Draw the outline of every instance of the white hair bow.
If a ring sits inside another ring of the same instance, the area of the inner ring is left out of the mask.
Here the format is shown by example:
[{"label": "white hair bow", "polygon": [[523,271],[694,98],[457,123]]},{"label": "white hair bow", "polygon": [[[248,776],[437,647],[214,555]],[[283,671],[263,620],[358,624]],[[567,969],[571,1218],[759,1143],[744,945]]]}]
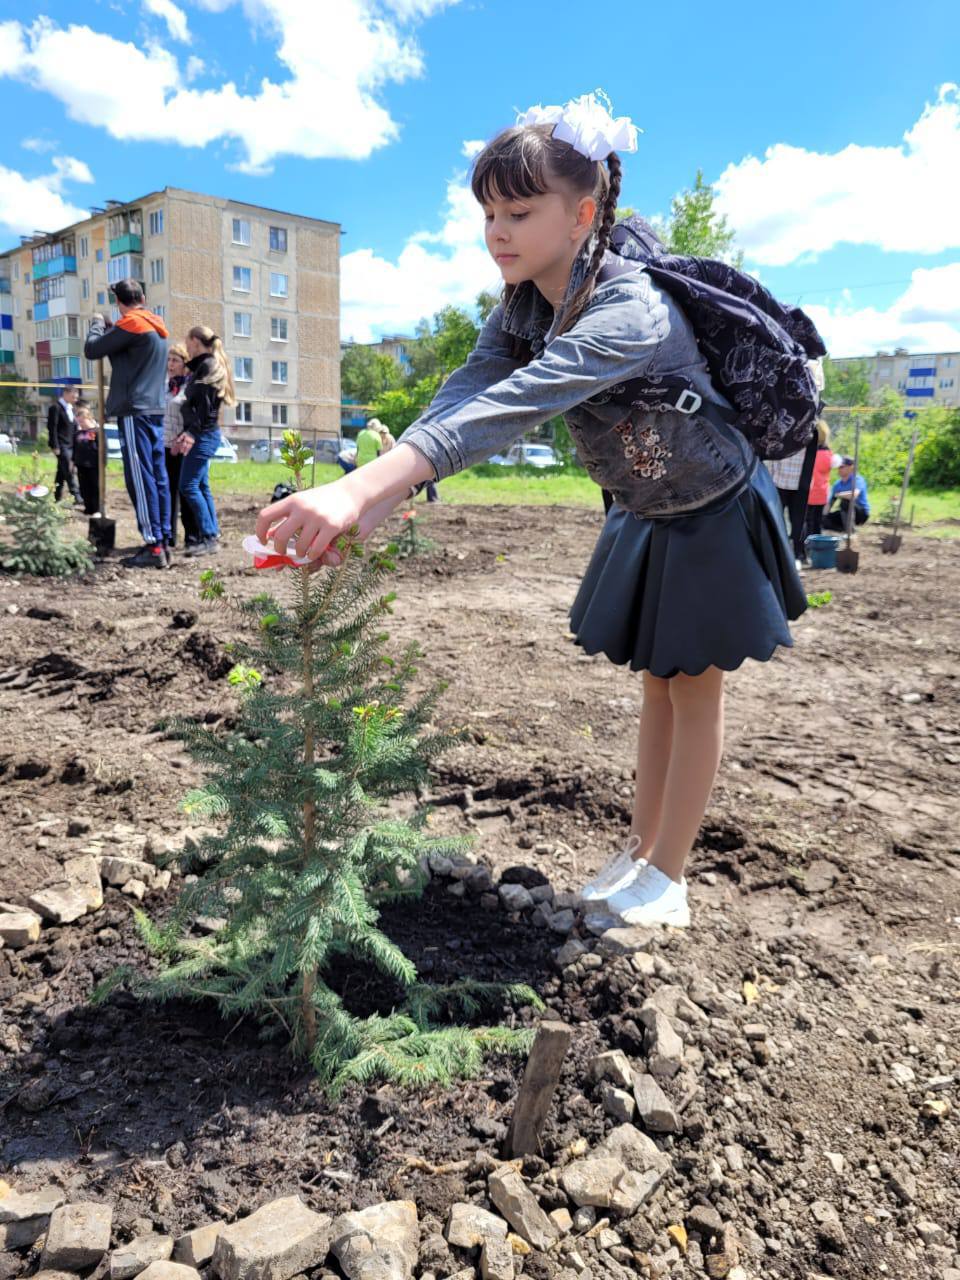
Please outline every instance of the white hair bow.
[{"label": "white hair bow", "polygon": [[600,89],[567,102],[563,107],[537,105],[517,115],[516,125],[523,127],[541,124],[555,124],[553,135],[558,140],[567,142],[588,159],[595,161],[605,160],[612,151],[633,152],[637,150],[638,128],[625,116],[614,119],[609,109],[610,100]]}]

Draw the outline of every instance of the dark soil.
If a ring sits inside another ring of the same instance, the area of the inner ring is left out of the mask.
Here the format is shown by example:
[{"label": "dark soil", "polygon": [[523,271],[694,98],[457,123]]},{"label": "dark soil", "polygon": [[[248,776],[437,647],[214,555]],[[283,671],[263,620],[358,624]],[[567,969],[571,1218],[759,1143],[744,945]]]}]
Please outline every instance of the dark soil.
[{"label": "dark soil", "polygon": [[[420,905],[386,912],[386,927],[430,979],[485,978],[528,981],[578,1032],[544,1144],[547,1161],[579,1135],[591,1141],[608,1128],[585,1067],[604,1046],[635,1052],[639,1003],[663,981],[716,984],[724,1013],[720,1030],[702,1031],[702,1092],[688,1108],[656,1231],[707,1193],[760,1251],[748,1264],[750,1277],[915,1277],[940,1276],[953,1252],[924,1253],[914,1223],[931,1218],[951,1234],[959,1221],[956,1110],[940,1122],[924,1113],[925,1098],[957,1102],[959,1071],[960,843],[957,796],[960,545],[908,537],[897,557],[879,555],[879,534],[865,534],[857,576],[809,573],[809,591],[833,590],[833,602],[797,623],[795,649],[729,677],[727,756],[689,873],[695,927],[658,944],[656,974],[642,978],[618,961],[576,983],[562,981],[549,962],[554,939],[434,885]],[[225,1025],[203,1005],[139,1006],[122,994],[96,1010],[86,1002],[95,983],[121,962],[145,963],[127,898],[112,889],[102,910],[20,952],[0,951],[0,1170],[19,1187],[58,1181],[76,1198],[111,1198],[120,1230],[144,1214],[172,1232],[296,1191],[324,1212],[407,1195],[433,1215],[482,1184],[464,1161],[499,1146],[523,1063],[493,1058],[481,1080],[411,1096],[375,1086],[350,1089],[337,1104],[250,1023]],[[434,787],[434,829],[475,835],[475,853],[493,869],[526,862],[546,873],[558,890],[575,886],[613,851],[627,826],[639,679],[577,651],[566,632],[566,611],[600,525],[600,513],[560,508],[438,508],[428,514],[437,551],[400,565],[395,640],[422,642],[425,675],[450,680],[442,717],[468,729],[468,740],[446,757]],[[0,752],[0,804],[4,833],[0,900],[15,901],[57,878],[62,861],[87,847],[149,855],[183,836],[179,800],[197,779],[195,767],[160,723],[173,712],[216,723],[233,714],[224,648],[236,625],[230,614],[197,602],[195,568],[133,572],[109,562],[79,583],[0,580],[0,711],[7,729]],[[838,1205],[850,1246],[826,1257],[806,1207],[819,1195]],[[393,994],[361,974],[342,973],[345,993],[359,1011],[388,1006]],[[713,1166],[726,1144],[740,1143],[754,1172],[717,1181]],[[231,592],[263,588],[238,551],[221,556]],[[739,1032],[744,1020],[766,1024],[770,1051],[753,1051]],[[232,544],[251,526],[252,507],[223,512]],[[917,1179],[909,1202],[892,1188],[905,1164]],[[911,1068],[915,1083],[897,1083],[895,1064]],[[746,1006],[743,981],[755,983],[759,999]],[[824,1153],[844,1155],[838,1174]]]}]

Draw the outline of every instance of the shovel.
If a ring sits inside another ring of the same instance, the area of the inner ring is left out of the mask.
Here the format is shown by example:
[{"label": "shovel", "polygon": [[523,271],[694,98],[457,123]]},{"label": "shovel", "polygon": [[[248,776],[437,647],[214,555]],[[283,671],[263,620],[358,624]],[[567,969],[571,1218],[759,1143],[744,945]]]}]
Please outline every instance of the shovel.
[{"label": "shovel", "polygon": [[916,443],[918,438],[918,430],[914,429],[910,444],[900,496],[895,516],[893,533],[885,535],[881,541],[881,551],[886,554],[895,554],[902,544],[902,538],[898,533],[910,476]]},{"label": "shovel", "polygon": [[846,546],[838,551],[837,556],[836,567],[839,572],[855,574],[858,570],[859,560],[859,552],[852,550],[851,544],[855,523],[855,505],[854,494],[858,472],[860,432],[860,424],[858,419],[855,426],[854,471],[850,499],[847,506],[846,517]]}]

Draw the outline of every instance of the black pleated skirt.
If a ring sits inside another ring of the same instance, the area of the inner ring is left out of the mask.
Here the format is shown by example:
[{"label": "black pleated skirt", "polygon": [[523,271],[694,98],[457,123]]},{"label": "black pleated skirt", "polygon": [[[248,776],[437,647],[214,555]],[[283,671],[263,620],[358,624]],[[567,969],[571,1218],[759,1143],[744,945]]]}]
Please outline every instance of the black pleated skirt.
[{"label": "black pleated skirt", "polygon": [[765,467],[757,463],[743,486],[691,514],[664,518],[644,518],[612,506],[570,613],[571,629],[578,644],[589,654],[604,653],[612,662],[663,677],[700,674],[710,666],[733,671],[748,658],[767,661],[778,646],[793,646],[787,620],[797,619],[806,609],[806,596],[785,529],[777,492]]}]

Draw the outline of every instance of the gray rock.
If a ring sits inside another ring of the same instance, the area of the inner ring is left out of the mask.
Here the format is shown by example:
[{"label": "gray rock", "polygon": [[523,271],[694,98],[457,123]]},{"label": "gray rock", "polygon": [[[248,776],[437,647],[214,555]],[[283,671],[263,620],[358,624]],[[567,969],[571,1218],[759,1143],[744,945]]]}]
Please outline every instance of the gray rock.
[{"label": "gray rock", "polygon": [[484,1242],[481,1252],[480,1261],[480,1273],[482,1280],[514,1280],[514,1259],[512,1246],[506,1240],[495,1240],[491,1239]]},{"label": "gray rock", "polygon": [[846,1250],[847,1240],[838,1212],[834,1206],[825,1200],[818,1200],[811,1203],[811,1213],[817,1225],[816,1229],[820,1246],[832,1252],[842,1252]]},{"label": "gray rock", "polygon": [[537,928],[545,929],[549,927],[553,916],[552,908],[547,903],[539,903],[534,907],[531,917],[531,923]]},{"label": "gray rock", "polygon": [[46,1232],[49,1222],[49,1215],[42,1215],[17,1222],[11,1222],[0,1224],[0,1252],[20,1250],[27,1248],[36,1242]]},{"label": "gray rock", "polygon": [[705,1023],[709,1020],[705,1011],[692,1001],[682,987],[669,983],[665,983],[643,1002],[642,1011],[650,1008],[658,1010],[671,1018],[676,1018],[686,1023]]},{"label": "gray rock", "polygon": [[488,1183],[488,1193],[491,1200],[516,1233],[536,1249],[546,1250],[558,1237],[557,1229],[544,1212],[516,1169],[509,1167],[491,1174]]},{"label": "gray rock", "polygon": [[197,1268],[207,1265],[213,1256],[217,1238],[227,1225],[222,1222],[215,1222],[194,1228],[176,1239],[173,1252],[173,1261]]},{"label": "gray rock", "polygon": [[671,1079],[680,1070],[683,1054],[683,1041],[673,1028],[667,1015],[655,1009],[648,1008],[641,1011],[640,1019],[645,1028],[644,1046],[649,1071],[656,1079]]},{"label": "gray rock", "polygon": [[556,911],[569,910],[578,911],[582,905],[582,900],[579,893],[572,891],[561,891],[554,894],[554,906]]},{"label": "gray rock", "polygon": [[895,1196],[904,1204],[910,1204],[916,1199],[917,1191],[917,1178],[905,1166],[894,1170],[889,1179],[889,1185]]},{"label": "gray rock", "polygon": [[600,936],[609,930],[620,926],[621,922],[619,917],[610,912],[600,909],[596,909],[587,912],[584,917],[583,924],[587,931],[594,936]]},{"label": "gray rock", "polygon": [[114,1250],[110,1258],[109,1271],[110,1280],[131,1280],[142,1273],[151,1263],[168,1261],[172,1255],[174,1243],[173,1238],[155,1233],[137,1236],[128,1244]]},{"label": "gray rock", "polygon": [[654,935],[652,930],[638,926],[624,926],[618,921],[617,925],[605,931],[598,946],[598,951],[607,956],[629,956],[639,951],[648,950]]},{"label": "gray rock", "polygon": [[28,906],[45,919],[57,924],[65,924],[72,923],[87,913],[87,892],[82,888],[64,884],[45,889],[29,896],[27,900]]},{"label": "gray rock", "polygon": [[64,1192],[56,1187],[48,1187],[38,1191],[21,1193],[16,1191],[10,1191],[0,1199],[0,1224],[24,1222],[39,1217],[49,1218],[53,1211],[64,1203],[66,1197]]},{"label": "gray rock", "polygon": [[361,1210],[344,1213],[333,1221],[330,1238],[330,1248],[349,1280],[390,1280],[395,1276],[400,1280],[412,1274],[419,1253],[419,1223],[416,1205],[411,1200],[384,1202]]},{"label": "gray rock", "polygon": [[506,1239],[508,1225],[503,1219],[475,1204],[456,1203],[451,1206],[445,1231],[446,1239],[450,1244],[463,1248],[473,1248],[481,1245],[485,1239]]},{"label": "gray rock", "polygon": [[99,870],[104,881],[115,887],[122,888],[131,880],[135,879],[152,888],[155,882],[157,870],[153,865],[142,860],[106,855],[101,858]]},{"label": "gray rock", "polygon": [[533,907],[533,900],[529,891],[520,884],[500,884],[498,891],[501,902],[505,910],[509,912],[522,912]]},{"label": "gray rock", "polygon": [[564,1168],[561,1175],[561,1187],[578,1207],[586,1205],[599,1208],[610,1208],[616,1189],[628,1171],[625,1165],[611,1156],[589,1157],[573,1161]]},{"label": "gray rock", "polygon": [[85,894],[88,910],[99,910],[103,905],[103,891],[98,860],[91,855],[81,855],[66,860],[63,865],[63,871],[66,881],[80,889]]},{"label": "gray rock", "polygon": [[14,911],[6,911],[0,914],[0,945],[5,945],[13,949],[19,949],[37,941],[40,935],[41,917],[33,912],[19,909]]},{"label": "gray rock", "polygon": [[564,910],[555,911],[550,920],[549,925],[550,930],[560,936],[567,936],[572,932],[575,926],[575,915],[573,909],[562,909]]},{"label": "gray rock", "polygon": [[556,952],[555,961],[558,968],[562,969],[575,962],[587,952],[587,946],[577,939],[570,939]]},{"label": "gray rock", "polygon": [[223,1280],[288,1280],[299,1273],[320,1265],[328,1252],[333,1219],[310,1210],[297,1196],[289,1196],[268,1203],[246,1218],[223,1228],[216,1240],[211,1269]]},{"label": "gray rock", "polygon": [[633,1089],[633,1082],[634,1070],[626,1054],[619,1050],[610,1050],[597,1055],[592,1059],[589,1069],[591,1078],[595,1081],[601,1081],[605,1080],[622,1089]]},{"label": "gray rock", "polygon": [[723,1221],[717,1210],[711,1204],[696,1204],[686,1216],[686,1224],[687,1230],[700,1236],[708,1241],[712,1237],[720,1236],[723,1230]]},{"label": "gray rock", "polygon": [[675,1133],[681,1131],[680,1119],[673,1105],[652,1075],[636,1073],[634,1077],[634,1094],[640,1118],[645,1128],[652,1132]]},{"label": "gray rock", "polygon": [[546,884],[533,886],[529,890],[532,900],[536,903],[552,904],[554,899],[554,891],[552,885]]},{"label": "gray rock", "polygon": [[163,1260],[153,1262],[140,1273],[139,1280],[200,1280],[199,1272],[187,1265]]},{"label": "gray rock", "polygon": [[62,1205],[55,1209],[51,1215],[40,1265],[42,1269],[57,1269],[77,1272],[96,1265],[109,1249],[112,1223],[112,1206],[100,1203],[82,1202],[76,1204]]},{"label": "gray rock", "polygon": [[605,1113],[622,1122],[631,1122],[636,1111],[636,1103],[632,1094],[607,1082],[603,1082],[600,1091],[601,1104]]},{"label": "gray rock", "polygon": [[918,1220],[915,1224],[915,1229],[918,1235],[925,1245],[939,1245],[946,1242],[946,1231],[938,1224],[930,1220]]},{"label": "gray rock", "polygon": [[629,1169],[635,1172],[644,1173],[652,1169],[662,1173],[668,1170],[672,1163],[669,1155],[658,1148],[651,1138],[631,1124],[623,1124],[612,1130],[597,1149],[597,1154],[608,1155],[619,1160]]}]

